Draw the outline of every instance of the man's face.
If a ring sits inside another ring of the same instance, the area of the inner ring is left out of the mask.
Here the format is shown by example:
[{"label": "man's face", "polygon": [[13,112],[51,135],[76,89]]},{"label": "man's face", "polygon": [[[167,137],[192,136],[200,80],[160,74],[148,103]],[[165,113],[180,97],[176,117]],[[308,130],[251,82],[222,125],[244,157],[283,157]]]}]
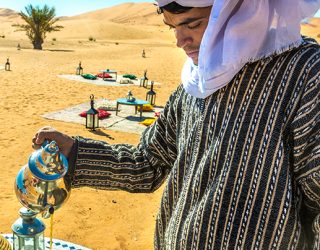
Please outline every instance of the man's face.
[{"label": "man's face", "polygon": [[164,23],[174,30],[177,42],[177,46],[183,49],[186,53],[193,61],[194,64],[198,65],[198,60],[200,44],[204,33],[206,28],[207,27],[211,9],[211,7],[207,7],[203,8],[193,8],[186,12],[178,14],[174,14],[164,10],[163,14],[164,16]]}]

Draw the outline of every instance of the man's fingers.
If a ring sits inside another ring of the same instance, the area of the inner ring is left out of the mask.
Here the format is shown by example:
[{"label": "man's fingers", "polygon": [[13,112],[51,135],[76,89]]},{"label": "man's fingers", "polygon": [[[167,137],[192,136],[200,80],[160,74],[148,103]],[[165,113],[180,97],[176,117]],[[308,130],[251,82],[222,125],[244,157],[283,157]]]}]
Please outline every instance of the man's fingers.
[{"label": "man's fingers", "polygon": [[36,133],[35,138],[35,143],[38,144],[42,144],[46,139],[51,140],[53,139],[51,138],[50,137],[50,136],[55,129],[49,126],[47,126],[42,128]]},{"label": "man's fingers", "polygon": [[32,146],[32,148],[36,150],[40,148],[41,146],[37,144],[33,143]]},{"label": "man's fingers", "polygon": [[58,147],[62,154],[64,154],[67,158],[75,141],[73,138],[58,131],[51,127],[47,126],[40,129],[38,131],[34,136],[32,140],[32,147],[35,149],[39,149],[45,140],[52,141],[52,140],[56,141]]}]

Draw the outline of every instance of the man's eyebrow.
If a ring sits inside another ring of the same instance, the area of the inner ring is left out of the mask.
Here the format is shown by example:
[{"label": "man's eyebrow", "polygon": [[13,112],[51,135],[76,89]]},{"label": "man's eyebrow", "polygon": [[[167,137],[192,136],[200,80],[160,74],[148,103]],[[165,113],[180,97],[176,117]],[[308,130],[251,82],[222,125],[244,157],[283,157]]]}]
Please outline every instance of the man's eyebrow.
[{"label": "man's eyebrow", "polygon": [[166,22],[167,21],[163,20],[164,24],[165,24],[172,27],[176,27],[188,24],[203,18],[204,17],[198,17],[194,18],[188,18],[179,23],[175,26]]}]

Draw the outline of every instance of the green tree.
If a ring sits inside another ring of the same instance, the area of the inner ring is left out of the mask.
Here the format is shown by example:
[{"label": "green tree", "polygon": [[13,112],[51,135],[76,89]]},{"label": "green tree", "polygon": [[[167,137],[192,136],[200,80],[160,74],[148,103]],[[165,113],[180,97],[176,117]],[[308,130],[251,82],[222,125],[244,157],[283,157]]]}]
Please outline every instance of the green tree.
[{"label": "green tree", "polygon": [[25,7],[25,12],[21,11],[19,14],[26,23],[27,24],[14,24],[13,26],[19,28],[15,31],[25,31],[28,37],[33,45],[34,49],[42,50],[42,45],[46,37],[46,33],[49,33],[54,31],[58,31],[64,27],[59,25],[54,25],[59,19],[54,17],[56,16],[54,7],[51,8],[44,4],[43,9],[38,6],[35,7],[30,4]]}]

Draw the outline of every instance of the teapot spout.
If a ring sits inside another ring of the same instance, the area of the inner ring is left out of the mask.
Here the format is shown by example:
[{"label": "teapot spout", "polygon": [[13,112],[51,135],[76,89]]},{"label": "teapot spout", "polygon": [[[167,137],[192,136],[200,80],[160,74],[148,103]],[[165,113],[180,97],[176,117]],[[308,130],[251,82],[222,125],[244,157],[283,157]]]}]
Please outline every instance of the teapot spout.
[{"label": "teapot spout", "polygon": [[42,213],[42,217],[45,219],[47,219],[51,217],[54,213],[55,209],[54,206],[48,205],[47,205],[45,209]]}]

